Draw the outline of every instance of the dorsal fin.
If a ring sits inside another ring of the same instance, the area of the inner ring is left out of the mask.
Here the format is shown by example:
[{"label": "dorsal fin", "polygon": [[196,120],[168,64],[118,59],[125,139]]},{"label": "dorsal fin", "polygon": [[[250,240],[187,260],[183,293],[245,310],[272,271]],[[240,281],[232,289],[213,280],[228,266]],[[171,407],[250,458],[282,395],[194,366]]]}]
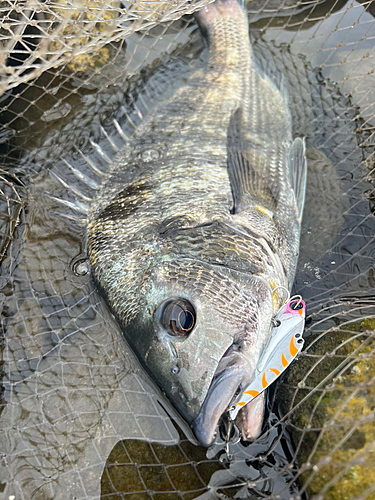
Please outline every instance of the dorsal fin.
[{"label": "dorsal fin", "polygon": [[[276,183],[271,183],[265,176],[265,170],[264,159],[261,146],[243,138],[242,131],[242,111],[239,107],[231,117],[228,129],[227,142],[227,162],[228,172],[234,203],[234,213],[238,213],[249,205],[250,199],[254,200],[258,198],[264,201],[267,200],[268,207],[272,209],[276,208],[279,196],[279,190]],[[248,158],[248,152],[251,148],[253,152],[253,157],[258,157],[257,165],[252,165]],[[257,155],[257,150],[259,150],[259,154]]]}]

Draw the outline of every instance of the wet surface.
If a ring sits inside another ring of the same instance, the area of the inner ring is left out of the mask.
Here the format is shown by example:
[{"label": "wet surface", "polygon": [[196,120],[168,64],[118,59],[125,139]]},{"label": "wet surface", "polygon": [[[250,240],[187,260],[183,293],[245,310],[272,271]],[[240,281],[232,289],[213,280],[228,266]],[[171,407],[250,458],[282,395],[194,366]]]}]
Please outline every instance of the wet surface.
[{"label": "wet surface", "polygon": [[[306,431],[296,402],[302,389],[306,398],[313,398],[321,380],[332,379],[337,364],[329,365],[305,390],[305,375],[296,369],[296,378],[283,379],[271,391],[264,433],[255,444],[242,444],[233,436],[227,445],[224,426],[209,452],[192,444],[194,438],[152,381],[145,375],[124,340],[121,331],[92,284],[86,263],[84,215],[69,207],[78,197],[58,181],[52,172],[88,199],[95,195],[95,187],[80,181],[66,163],[100,183],[102,172],[153,103],[170,92],[201,64],[203,45],[192,19],[183,19],[166,28],[156,28],[147,35],[135,34],[125,42],[110,45],[113,61],[99,72],[73,73],[65,68],[45,73],[33,86],[23,86],[2,97],[3,112],[0,145],[3,171],[1,200],[4,217],[1,222],[4,258],[1,273],[2,328],[4,332],[1,437],[2,460],[0,498],[100,498],[113,500],[126,491],[131,499],[218,498],[290,498],[305,495],[306,471],[313,470],[314,456],[301,455]],[[300,258],[294,289],[307,302],[307,349],[295,366],[304,364],[313,370],[326,356],[319,339],[337,339],[326,348],[337,362],[335,347],[348,339],[344,329],[360,343],[344,353],[353,359],[372,336],[359,336],[353,325],[375,315],[374,224],[372,75],[366,76],[373,49],[373,18],[363,5],[350,2],[319,2],[312,6],[288,6],[282,11],[270,2],[265,6],[252,2],[248,6],[255,53],[261,65],[270,60],[284,74],[289,86],[294,127],[306,136],[309,161],[309,179]],[[317,400],[309,411],[320,415]],[[373,331],[371,322],[362,331]],[[152,148],[142,154],[153,155]],[[293,390],[282,393],[284,386]]]}]

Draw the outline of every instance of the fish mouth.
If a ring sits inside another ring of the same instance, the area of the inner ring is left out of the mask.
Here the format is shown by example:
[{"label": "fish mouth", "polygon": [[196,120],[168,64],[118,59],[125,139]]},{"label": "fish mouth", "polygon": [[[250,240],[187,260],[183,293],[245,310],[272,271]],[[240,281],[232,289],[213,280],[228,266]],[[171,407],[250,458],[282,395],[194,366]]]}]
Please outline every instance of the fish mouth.
[{"label": "fish mouth", "polygon": [[221,359],[199,413],[192,424],[195,435],[202,445],[208,447],[214,440],[218,424],[221,417],[230,407],[235,401],[237,397],[244,389],[248,384],[253,374],[254,370],[249,361],[241,352],[232,352],[228,355],[226,355]]}]

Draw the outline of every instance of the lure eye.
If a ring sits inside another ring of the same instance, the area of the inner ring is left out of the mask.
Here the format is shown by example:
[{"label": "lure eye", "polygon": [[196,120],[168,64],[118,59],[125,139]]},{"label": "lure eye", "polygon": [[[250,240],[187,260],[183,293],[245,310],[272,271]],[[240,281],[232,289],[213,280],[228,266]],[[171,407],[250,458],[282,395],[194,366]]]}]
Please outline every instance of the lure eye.
[{"label": "lure eye", "polygon": [[294,300],[296,301],[292,301],[290,304],[291,309],[295,310],[299,310],[303,309],[303,304],[301,300]]},{"label": "lure eye", "polygon": [[169,303],[165,308],[162,315],[162,321],[163,327],[167,330],[170,335],[175,336],[184,337],[188,336],[194,327],[196,319],[196,313],[191,303],[185,299],[178,299]]}]

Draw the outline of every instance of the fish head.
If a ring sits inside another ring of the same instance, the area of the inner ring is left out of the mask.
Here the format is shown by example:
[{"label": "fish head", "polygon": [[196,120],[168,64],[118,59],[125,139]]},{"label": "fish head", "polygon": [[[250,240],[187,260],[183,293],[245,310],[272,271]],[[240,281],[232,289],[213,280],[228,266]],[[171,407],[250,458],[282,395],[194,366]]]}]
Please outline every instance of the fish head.
[{"label": "fish head", "polygon": [[162,262],[150,271],[142,300],[143,306],[124,329],[124,334],[144,366],[187,421],[193,425],[196,436],[206,446],[212,442],[220,418],[250,381],[271,328],[273,309],[271,289],[264,281],[251,275],[243,276],[226,268],[186,259]]}]

